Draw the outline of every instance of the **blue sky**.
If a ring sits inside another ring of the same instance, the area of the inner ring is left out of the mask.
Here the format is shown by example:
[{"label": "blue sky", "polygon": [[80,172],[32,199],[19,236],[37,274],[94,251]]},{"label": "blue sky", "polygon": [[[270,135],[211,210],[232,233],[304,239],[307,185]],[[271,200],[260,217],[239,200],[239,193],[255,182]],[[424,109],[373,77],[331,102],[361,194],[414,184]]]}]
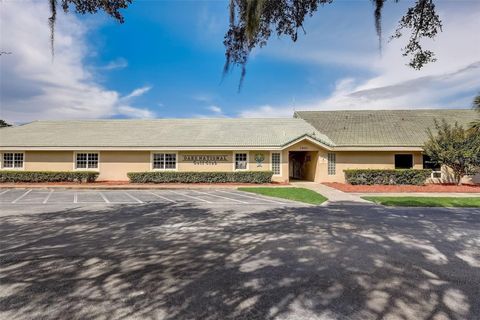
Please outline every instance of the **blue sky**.
[{"label": "blue sky", "polygon": [[467,108],[480,88],[480,48],[478,34],[470,31],[480,29],[480,4],[476,1],[439,1],[438,8],[445,25],[444,32],[433,42],[425,43],[437,53],[439,61],[418,72],[410,69],[399,52],[404,40],[387,42],[401,16],[411,2],[389,3],[384,10],[384,50],[380,56],[373,20],[372,1],[338,1],[320,8],[313,18],[307,18],[306,33],[293,45],[290,39],[273,37],[266,47],[254,51],[247,66],[247,73],[242,90],[238,92],[239,70],[235,70],[221,81],[224,58],[223,37],[228,25],[228,1],[136,1],[124,12],[125,24],[120,24],[104,14],[91,16],[59,15],[57,27],[56,54],[54,62],[50,62],[47,24],[48,12],[47,1],[17,2],[7,0],[1,3],[1,48],[13,54],[0,57],[1,83],[1,117],[13,122],[23,122],[39,119],[185,117],[290,117],[293,110],[435,108]]}]

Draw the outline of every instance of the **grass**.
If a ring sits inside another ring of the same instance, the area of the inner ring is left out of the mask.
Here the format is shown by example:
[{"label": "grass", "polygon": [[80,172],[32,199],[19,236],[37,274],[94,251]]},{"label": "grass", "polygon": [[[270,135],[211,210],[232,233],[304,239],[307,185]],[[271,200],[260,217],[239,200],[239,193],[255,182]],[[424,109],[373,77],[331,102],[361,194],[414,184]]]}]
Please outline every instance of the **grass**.
[{"label": "grass", "polygon": [[387,206],[416,207],[480,207],[480,197],[383,197],[367,196],[361,198],[375,203]]},{"label": "grass", "polygon": [[316,192],[308,189],[303,188],[285,187],[242,187],[237,190],[273,197],[285,199],[307,203],[317,205],[321,204],[328,199]]}]

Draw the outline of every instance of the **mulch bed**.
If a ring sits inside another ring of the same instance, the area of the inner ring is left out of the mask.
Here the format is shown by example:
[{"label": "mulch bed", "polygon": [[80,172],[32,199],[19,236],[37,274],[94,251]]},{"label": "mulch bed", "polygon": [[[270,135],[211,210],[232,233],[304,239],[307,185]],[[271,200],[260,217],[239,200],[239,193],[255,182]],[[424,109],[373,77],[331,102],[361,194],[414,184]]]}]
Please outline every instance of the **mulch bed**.
[{"label": "mulch bed", "polygon": [[408,185],[353,185],[338,183],[323,183],[326,185],[345,192],[356,193],[399,193],[406,192],[404,193],[412,192],[435,193],[480,193],[480,185],[460,185],[460,186],[448,184],[430,184],[422,186]]}]

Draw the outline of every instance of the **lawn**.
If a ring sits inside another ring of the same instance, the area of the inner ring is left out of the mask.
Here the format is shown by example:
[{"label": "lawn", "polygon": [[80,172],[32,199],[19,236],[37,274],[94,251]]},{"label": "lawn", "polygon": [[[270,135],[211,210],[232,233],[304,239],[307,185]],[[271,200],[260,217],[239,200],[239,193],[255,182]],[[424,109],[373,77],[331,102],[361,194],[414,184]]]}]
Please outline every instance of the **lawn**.
[{"label": "lawn", "polygon": [[416,207],[480,207],[480,197],[383,197],[367,196],[361,198],[375,203],[387,206]]},{"label": "lawn", "polygon": [[242,187],[237,190],[242,191],[254,193],[267,196],[280,198],[312,204],[317,205],[321,204],[327,200],[324,196],[311,190],[303,188],[285,187]]}]

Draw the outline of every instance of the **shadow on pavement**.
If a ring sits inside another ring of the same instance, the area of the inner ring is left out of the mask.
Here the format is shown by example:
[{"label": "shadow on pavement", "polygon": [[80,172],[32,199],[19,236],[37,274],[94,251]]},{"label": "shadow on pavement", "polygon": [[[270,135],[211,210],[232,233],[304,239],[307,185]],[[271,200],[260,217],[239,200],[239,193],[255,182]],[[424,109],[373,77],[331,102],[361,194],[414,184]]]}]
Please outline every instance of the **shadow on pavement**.
[{"label": "shadow on pavement", "polygon": [[49,319],[151,319],[379,319],[478,319],[480,312],[480,213],[468,210],[397,209],[343,204],[324,207],[279,208],[257,211],[254,207],[231,210],[222,210],[177,204],[167,205],[156,204],[94,208],[76,208],[56,212],[0,217],[1,255],[0,286],[0,317],[14,319],[44,318]]}]

